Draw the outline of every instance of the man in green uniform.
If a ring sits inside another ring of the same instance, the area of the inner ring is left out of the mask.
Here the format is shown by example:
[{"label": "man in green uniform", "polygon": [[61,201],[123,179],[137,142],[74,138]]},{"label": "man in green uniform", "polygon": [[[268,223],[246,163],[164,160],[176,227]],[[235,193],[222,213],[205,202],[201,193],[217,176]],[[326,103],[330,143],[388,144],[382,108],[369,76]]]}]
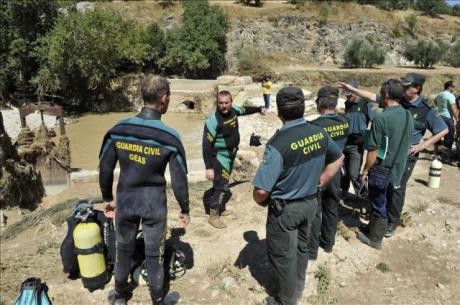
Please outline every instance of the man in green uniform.
[{"label": "man in green uniform", "polygon": [[[338,214],[338,209],[340,198],[340,190],[341,174],[339,171],[331,180],[331,181],[322,188],[317,213],[313,222],[308,250],[309,254],[309,259],[314,260],[317,258],[319,246],[326,252],[330,254],[335,243],[335,237],[337,228]],[[336,109],[339,91],[336,87],[324,87],[319,90],[317,99],[316,100],[317,108],[321,115],[315,120],[311,122],[323,128],[339,147],[341,151],[343,151],[349,131],[349,120],[345,115],[337,113]]]},{"label": "man in green uniform", "polygon": [[218,93],[216,109],[205,122],[202,145],[203,153],[203,157],[206,169],[206,178],[214,182],[209,201],[210,214],[208,222],[213,226],[220,229],[226,228],[226,224],[220,219],[220,215],[225,216],[230,214],[230,211],[225,211],[225,207],[223,203],[224,196],[229,190],[229,181],[240,140],[238,120],[238,116],[247,115],[259,112],[265,115],[265,111],[263,107],[237,106],[232,104],[232,97],[229,91],[222,91]]},{"label": "man in green uniform", "polygon": [[[345,91],[346,98],[345,105],[345,111],[349,120],[349,128],[350,132],[347,138],[346,144],[343,151],[345,157],[344,164],[345,174],[341,180],[341,186],[345,200],[346,200],[351,183],[357,195],[361,187],[359,176],[364,151],[363,146],[364,133],[369,123],[374,118],[374,104],[349,91]],[[348,84],[358,89],[358,83],[354,80],[350,80]]]},{"label": "man in green uniform", "polygon": [[400,106],[399,102],[403,96],[404,92],[404,86],[400,81],[391,79],[382,85],[380,94],[382,102],[385,108],[383,112],[374,118],[366,148],[368,149],[367,161],[361,177],[362,181],[368,180],[369,198],[371,205],[371,212],[369,226],[362,232],[358,232],[357,236],[359,240],[376,249],[380,249],[382,240],[387,227],[388,218],[387,205],[387,195],[391,188],[399,188],[402,176],[406,165],[407,157],[409,150],[410,140],[413,130],[413,119],[411,114],[406,110]]},{"label": "man in green uniform", "polygon": [[[420,152],[427,147],[436,143],[444,136],[448,133],[448,128],[437,112],[421,94],[425,80],[425,76],[415,73],[407,73],[401,80],[404,86],[404,95],[400,102],[401,106],[407,110],[412,114],[414,121],[414,126],[405,170],[401,179],[400,187],[391,189],[387,206],[388,218],[388,226],[384,237],[390,237],[399,225],[401,213],[404,205],[405,196],[407,184],[417,161]],[[381,106],[382,100],[379,95],[366,91],[358,89],[344,83],[339,83],[339,88],[355,93],[355,94],[373,102],[378,102]],[[428,128],[432,135],[427,139],[423,140],[423,136]],[[401,128],[401,122],[397,125]]]},{"label": "man in green uniform", "polygon": [[343,158],[340,149],[323,128],[305,121],[303,117],[305,108],[303,91],[295,87],[284,87],[276,96],[279,117],[284,124],[267,143],[263,161],[259,167],[253,182],[254,187],[253,198],[261,206],[269,206],[266,227],[267,250],[270,264],[278,284],[276,297],[267,299],[268,304],[296,305],[302,294],[305,284],[305,277],[308,261],[307,251],[311,224],[316,213],[318,189],[330,180],[337,172],[342,164]]}]

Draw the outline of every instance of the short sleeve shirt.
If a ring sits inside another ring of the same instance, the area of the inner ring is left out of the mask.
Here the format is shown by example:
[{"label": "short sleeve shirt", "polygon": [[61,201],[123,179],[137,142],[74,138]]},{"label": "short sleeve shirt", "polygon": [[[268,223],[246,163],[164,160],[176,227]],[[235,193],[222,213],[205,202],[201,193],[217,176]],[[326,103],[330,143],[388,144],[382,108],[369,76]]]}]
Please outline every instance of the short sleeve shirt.
[{"label": "short sleeve shirt", "polygon": [[341,155],[341,150],[324,129],[320,127],[307,122],[303,118],[288,122],[273,136],[267,144],[263,161],[259,167],[253,181],[254,186],[271,193],[271,198],[289,200],[301,199],[312,195],[316,193],[318,188],[320,175],[326,164],[336,161]]},{"label": "short sleeve shirt", "polygon": [[437,134],[447,128],[447,126],[443,119],[440,116],[436,109],[429,106],[428,102],[421,97],[420,96],[417,100],[411,103],[405,103],[405,108],[410,111],[413,116],[414,122],[414,128],[413,133],[411,139],[411,145],[419,144],[421,141],[427,129],[433,134]]},{"label": "short sleeve shirt", "polygon": [[453,117],[449,107],[449,105],[455,105],[455,96],[451,93],[447,91],[442,91],[435,99],[438,109],[438,111],[440,115],[448,118],[452,118]]}]

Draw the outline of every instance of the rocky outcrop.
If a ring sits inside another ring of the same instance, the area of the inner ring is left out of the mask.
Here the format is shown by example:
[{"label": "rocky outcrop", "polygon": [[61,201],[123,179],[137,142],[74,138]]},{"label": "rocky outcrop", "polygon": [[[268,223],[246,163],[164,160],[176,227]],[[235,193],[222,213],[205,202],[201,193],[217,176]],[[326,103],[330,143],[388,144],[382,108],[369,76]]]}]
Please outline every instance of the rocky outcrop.
[{"label": "rocky outcrop", "polygon": [[[314,20],[307,16],[292,16],[281,16],[265,21],[253,22],[236,20],[232,22],[232,26],[227,36],[228,50],[226,56],[230,70],[236,70],[237,64],[237,54],[243,48],[253,48],[264,53],[280,52],[289,54],[293,57],[315,62],[319,64],[342,64],[345,47],[351,39],[366,39],[377,44],[386,52],[386,64],[397,65],[403,65],[407,63],[402,54],[405,47],[407,37],[397,37],[387,26],[370,22],[351,23],[339,22],[330,22],[323,24]],[[432,37],[450,43],[451,38],[448,34],[446,37]]]}]

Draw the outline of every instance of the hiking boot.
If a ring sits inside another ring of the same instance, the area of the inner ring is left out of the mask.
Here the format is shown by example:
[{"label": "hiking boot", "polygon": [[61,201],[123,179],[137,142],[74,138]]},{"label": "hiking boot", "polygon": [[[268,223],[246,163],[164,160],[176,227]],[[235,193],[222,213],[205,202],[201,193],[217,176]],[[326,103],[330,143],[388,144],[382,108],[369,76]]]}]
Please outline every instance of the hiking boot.
[{"label": "hiking boot", "polygon": [[320,247],[322,248],[325,253],[332,253],[333,247],[334,246],[325,245],[320,243]]},{"label": "hiking boot", "polygon": [[110,290],[107,297],[108,302],[112,305],[127,305],[127,300],[124,298],[122,298],[118,297],[115,290]]},{"label": "hiking boot", "polygon": [[221,220],[219,215],[218,210],[212,209],[210,209],[210,213],[208,221],[209,225],[210,224],[214,227],[218,229],[223,229],[227,227],[225,223]]},{"label": "hiking boot", "polygon": [[234,214],[234,212],[230,210],[225,210],[221,212],[220,216],[229,216]]},{"label": "hiking boot", "polygon": [[281,305],[281,303],[274,297],[270,296],[265,298],[263,304],[266,305]]},{"label": "hiking boot", "polygon": [[357,232],[357,239],[375,249],[380,250],[382,245],[382,241],[387,225],[387,219],[380,218],[373,216],[371,216],[369,227],[369,233]]},{"label": "hiking boot", "polygon": [[385,232],[384,237],[386,237],[387,238],[392,236],[395,232],[398,226],[397,224],[391,223],[390,225],[389,223]]}]

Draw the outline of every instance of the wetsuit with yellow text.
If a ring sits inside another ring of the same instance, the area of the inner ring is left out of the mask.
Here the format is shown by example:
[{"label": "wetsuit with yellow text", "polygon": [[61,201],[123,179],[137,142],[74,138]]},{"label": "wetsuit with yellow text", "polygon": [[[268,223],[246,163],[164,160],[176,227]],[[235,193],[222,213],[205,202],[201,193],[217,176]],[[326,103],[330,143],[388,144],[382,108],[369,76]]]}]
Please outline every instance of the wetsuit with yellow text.
[{"label": "wetsuit with yellow text", "polygon": [[115,290],[118,297],[128,299],[132,296],[127,282],[135,247],[136,234],[141,222],[145,244],[146,263],[150,292],[154,304],[158,304],[167,292],[163,290],[164,279],[163,262],[164,242],[166,231],[167,207],[165,171],[168,162],[170,171],[173,191],[183,214],[189,214],[189,201],[185,152],[178,133],[164,124],[161,120],[161,113],[151,108],[143,108],[141,113],[120,122],[110,129],[104,138],[100,155],[100,171],[99,182],[104,201],[113,201],[112,188],[113,172],[118,161],[120,168],[120,174],[117,188],[116,205],[116,241]]},{"label": "wetsuit with yellow text", "polygon": [[233,167],[233,164],[240,140],[238,120],[238,116],[248,115],[254,113],[261,112],[261,107],[253,107],[247,106],[243,107],[233,105],[228,114],[223,114],[217,111],[213,112],[206,121],[204,128],[202,145],[203,149],[203,157],[206,169],[214,169],[214,174],[213,187],[209,205],[210,209],[222,209],[221,203],[223,195],[229,190],[228,184]]}]

